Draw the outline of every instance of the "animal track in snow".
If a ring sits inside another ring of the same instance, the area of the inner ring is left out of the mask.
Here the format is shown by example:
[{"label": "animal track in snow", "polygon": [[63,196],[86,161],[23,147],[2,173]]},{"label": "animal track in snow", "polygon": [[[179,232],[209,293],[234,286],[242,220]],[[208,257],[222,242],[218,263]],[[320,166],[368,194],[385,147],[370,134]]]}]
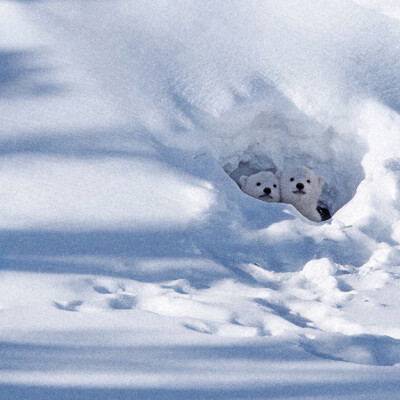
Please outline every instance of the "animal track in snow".
[{"label": "animal track in snow", "polygon": [[111,294],[112,292],[106,287],[104,286],[100,286],[101,285],[97,286],[93,286],[93,289],[97,292],[101,294]]},{"label": "animal track in snow", "polygon": [[136,300],[136,296],[128,294],[118,294],[108,299],[108,304],[111,309],[118,310],[127,310],[131,309],[135,307],[137,302]]},{"label": "animal track in snow", "polygon": [[200,320],[194,320],[192,321],[184,322],[183,321],[182,326],[190,330],[192,330],[200,333],[211,334],[215,334],[216,332],[216,327],[213,325],[204,321]]},{"label": "animal track in snow", "polygon": [[188,329],[201,333],[207,334],[211,334],[223,337],[248,337],[265,336],[263,331],[260,327],[246,326],[241,325],[237,323],[221,322],[212,322],[212,323],[200,320],[191,320],[183,323],[182,322],[182,326]]},{"label": "animal track in snow", "polygon": [[54,301],[54,306],[59,309],[65,311],[78,311],[79,307],[85,302],[79,300],[78,301],[60,302],[58,302]]},{"label": "animal track in snow", "polygon": [[136,295],[126,290],[124,283],[117,283],[111,279],[105,282],[98,280],[87,279],[83,281],[74,282],[74,285],[70,285],[75,289],[76,295],[79,295],[79,300],[58,301],[54,301],[53,305],[60,310],[67,311],[93,312],[106,309],[117,310],[129,310],[135,308],[137,303]]},{"label": "animal track in snow", "polygon": [[[99,295],[103,295],[106,300],[106,304],[108,308],[115,310],[128,310],[132,309],[136,306],[137,302],[136,296],[134,294],[127,292],[125,284],[119,283],[115,288],[115,283],[111,283],[111,285],[101,284],[93,284],[93,290],[99,294]],[[114,289],[109,288],[114,286]]]}]

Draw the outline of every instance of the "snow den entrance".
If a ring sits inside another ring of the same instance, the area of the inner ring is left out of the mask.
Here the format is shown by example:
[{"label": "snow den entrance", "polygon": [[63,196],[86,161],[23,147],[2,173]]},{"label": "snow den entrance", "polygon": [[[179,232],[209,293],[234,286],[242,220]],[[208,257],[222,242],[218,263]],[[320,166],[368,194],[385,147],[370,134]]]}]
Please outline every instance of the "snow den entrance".
[{"label": "snow den entrance", "polygon": [[275,172],[303,165],[311,169],[318,175],[323,177],[325,181],[320,200],[333,214],[353,198],[357,187],[364,177],[364,172],[361,161],[367,150],[357,134],[337,132],[333,127],[324,126],[301,111],[289,100],[273,88],[268,88],[267,96],[250,104],[240,105],[222,115],[217,124],[212,130],[213,134],[212,140],[217,151],[220,163],[228,175],[238,184],[241,175],[250,175],[263,170]]}]

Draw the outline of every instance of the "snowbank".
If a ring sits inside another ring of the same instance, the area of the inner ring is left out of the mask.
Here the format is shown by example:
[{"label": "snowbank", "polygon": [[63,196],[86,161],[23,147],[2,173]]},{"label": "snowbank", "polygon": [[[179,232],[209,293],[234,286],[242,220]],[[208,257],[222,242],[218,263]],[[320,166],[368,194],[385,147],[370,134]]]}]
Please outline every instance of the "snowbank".
[{"label": "snowbank", "polygon": [[[395,3],[362,0],[314,1],[234,1],[230,4],[211,1],[41,1],[31,2],[3,1],[0,5],[0,114],[4,116],[0,129],[0,228],[2,267],[0,274],[0,347],[5,361],[0,374],[0,398],[28,398],[35,389],[38,398],[117,398],[150,397],[189,398],[262,398],[268,397],[339,398],[397,398],[400,333],[399,271],[400,115],[400,26]],[[325,178],[322,201],[331,209],[334,218],[324,223],[310,222],[289,205],[264,203],[243,194],[236,184],[241,174],[262,169],[276,170],[304,164]]]}]

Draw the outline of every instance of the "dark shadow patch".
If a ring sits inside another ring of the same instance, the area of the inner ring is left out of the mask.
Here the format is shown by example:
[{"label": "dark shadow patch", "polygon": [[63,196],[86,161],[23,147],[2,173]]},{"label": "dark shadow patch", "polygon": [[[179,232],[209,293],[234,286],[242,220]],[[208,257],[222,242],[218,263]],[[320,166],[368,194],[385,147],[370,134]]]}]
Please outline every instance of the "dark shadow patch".
[{"label": "dark shadow patch", "polygon": [[60,310],[66,311],[70,311],[74,312],[79,310],[77,309],[85,302],[81,301],[72,301],[70,302],[63,303],[59,302],[53,302],[54,306]]},{"label": "dark shadow patch", "polygon": [[103,286],[94,286],[93,288],[97,293],[104,294],[111,294],[112,292],[107,288]]},{"label": "dark shadow patch", "polygon": [[51,77],[52,68],[42,63],[37,61],[38,58],[35,51],[3,51],[0,51],[0,97],[6,98],[25,97],[34,97],[55,95],[66,90],[65,87],[52,81]]},{"label": "dark shadow patch", "polygon": [[[191,346],[187,344],[182,346],[126,346],[122,347],[98,345],[84,346],[57,346],[4,343],[0,343],[1,365],[2,372],[38,373],[45,374],[50,371],[60,377],[68,377],[69,372],[77,374],[82,370],[82,376],[110,373],[110,378],[115,374],[124,373],[133,376],[146,374],[155,378],[160,375],[161,381],[145,380],[145,387],[141,387],[139,382],[131,381],[135,387],[109,387],[100,381],[96,382],[97,387],[78,387],[65,380],[62,385],[46,386],[32,383],[18,384],[0,383],[0,399],[37,400],[129,400],[136,399],[201,400],[205,399],[226,400],[255,400],[297,398],[297,399],[325,397],[335,399],[344,398],[393,399],[398,398],[399,388],[399,381],[396,373],[388,371],[380,373],[374,370],[354,366],[351,370],[340,365],[316,362],[313,356],[308,356],[300,349],[286,342],[279,345],[269,345],[263,339],[263,343],[233,346]],[[230,377],[229,365],[236,366],[242,360],[248,361],[246,369],[235,371],[241,377],[233,383]],[[164,375],[175,376],[176,380],[167,384],[160,384]],[[198,381],[199,373],[209,375],[209,380]],[[202,364],[206,360],[213,369],[209,371]],[[221,381],[212,379],[215,372],[219,378],[226,378]],[[91,339],[92,333],[87,333],[86,341]],[[69,332],[63,332],[68,338]],[[258,379],[264,375],[266,379]],[[180,383],[182,376],[185,381]],[[249,366],[254,365],[254,370]]]},{"label": "dark shadow patch", "polygon": [[126,294],[121,294],[114,298],[108,300],[109,307],[115,310],[129,310],[135,307],[137,302],[135,296]]},{"label": "dark shadow patch", "polygon": [[[169,88],[168,95],[172,103],[176,109],[180,112],[182,116],[193,124],[198,128],[204,129],[212,117],[202,110],[191,103],[186,99],[184,95],[175,90],[175,88]],[[189,129],[180,122],[175,120],[174,130],[179,131],[185,131]]]},{"label": "dark shadow patch", "polygon": [[350,292],[355,289],[354,288],[341,279],[338,278],[337,280],[338,284],[338,288],[343,292]]},{"label": "dark shadow patch", "polygon": [[271,309],[274,313],[274,314],[283,318],[289,322],[293,324],[302,328],[309,328],[308,324],[313,321],[304,318],[297,314],[293,314],[290,309],[282,305],[270,302],[264,299],[258,298],[253,301],[264,307]]}]

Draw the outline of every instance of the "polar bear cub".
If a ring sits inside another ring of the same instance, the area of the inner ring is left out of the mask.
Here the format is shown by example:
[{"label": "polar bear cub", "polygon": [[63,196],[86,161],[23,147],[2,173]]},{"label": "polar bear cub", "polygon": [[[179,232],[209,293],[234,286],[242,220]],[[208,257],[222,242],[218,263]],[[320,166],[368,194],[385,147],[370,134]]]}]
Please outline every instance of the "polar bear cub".
[{"label": "polar bear cub", "polygon": [[250,176],[241,176],[239,181],[242,191],[251,196],[267,202],[280,202],[280,193],[279,180],[277,176],[272,172],[268,171],[262,171],[257,173]]},{"label": "polar bear cub", "polygon": [[306,167],[302,166],[291,170],[282,172],[280,177],[281,201],[285,203],[291,204],[302,214],[309,219],[313,221],[319,222],[323,220],[321,212],[317,210],[317,205],[322,189],[324,183],[324,179],[316,175],[313,171]]}]

